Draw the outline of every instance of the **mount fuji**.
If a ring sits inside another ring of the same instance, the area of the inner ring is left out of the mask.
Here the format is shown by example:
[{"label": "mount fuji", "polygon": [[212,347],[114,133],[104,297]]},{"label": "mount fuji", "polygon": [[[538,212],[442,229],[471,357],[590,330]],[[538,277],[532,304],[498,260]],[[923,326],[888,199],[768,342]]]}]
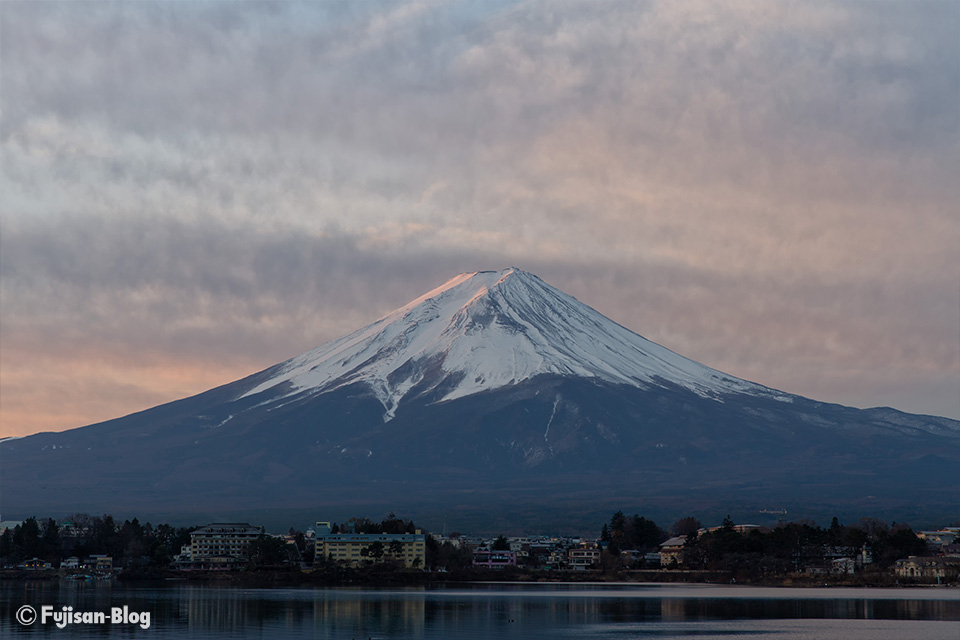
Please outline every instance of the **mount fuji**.
[{"label": "mount fuji", "polygon": [[703,509],[744,513],[774,506],[810,513],[845,512],[903,518],[953,513],[959,503],[960,421],[881,408],[862,410],[811,400],[733,377],[683,357],[627,329],[529,273],[514,268],[462,274],[358,331],[243,379],[195,396],[113,420],[60,433],[45,433],[0,443],[0,479],[4,516],[78,512],[236,514],[282,509],[329,513],[380,508],[481,519],[541,520],[544,513],[603,513],[623,507],[671,514]]},{"label": "mount fuji", "polygon": [[791,401],[787,396],[723,374],[678,355],[626,329],[573,298],[548,285],[534,275],[515,269],[463,274],[357,332],[328,343],[278,366],[265,380],[242,395],[249,397],[282,387],[281,399],[331,390],[362,381],[385,407],[384,421],[390,421],[402,401],[427,395],[436,403],[521,383],[542,375],[578,377],[648,389],[660,380],[684,387],[703,397],[717,398],[727,393],[748,393]]}]

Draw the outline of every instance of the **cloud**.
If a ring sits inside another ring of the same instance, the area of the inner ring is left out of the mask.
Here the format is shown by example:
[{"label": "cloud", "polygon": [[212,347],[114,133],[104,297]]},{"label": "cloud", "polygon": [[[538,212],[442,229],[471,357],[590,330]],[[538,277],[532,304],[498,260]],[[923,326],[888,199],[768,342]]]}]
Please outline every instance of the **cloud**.
[{"label": "cloud", "polygon": [[[248,373],[368,322],[460,271],[518,265],[567,290],[634,330],[705,363],[786,390],[857,405],[881,404],[960,417],[959,261],[960,57],[956,3],[688,2],[359,3],[0,3],[0,163],[0,250],[5,431],[24,414],[44,380],[39,361],[82,372],[99,360],[102,381],[136,371],[136,391],[96,392],[104,409],[115,396],[126,410]],[[157,396],[149,388],[149,367],[169,390]]]}]

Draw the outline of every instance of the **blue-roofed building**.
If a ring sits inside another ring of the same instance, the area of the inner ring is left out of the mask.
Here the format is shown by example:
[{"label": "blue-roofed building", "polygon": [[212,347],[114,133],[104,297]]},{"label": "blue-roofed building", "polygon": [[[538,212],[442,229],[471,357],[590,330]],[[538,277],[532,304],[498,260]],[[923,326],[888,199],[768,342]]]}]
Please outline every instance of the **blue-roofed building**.
[{"label": "blue-roofed building", "polygon": [[331,533],[330,522],[317,522],[315,528],[315,563],[320,564],[326,561],[332,561],[352,566],[389,562],[395,562],[409,568],[423,568],[425,564],[425,536],[419,529],[413,534],[389,534],[381,533],[371,534],[347,532],[341,533]]}]

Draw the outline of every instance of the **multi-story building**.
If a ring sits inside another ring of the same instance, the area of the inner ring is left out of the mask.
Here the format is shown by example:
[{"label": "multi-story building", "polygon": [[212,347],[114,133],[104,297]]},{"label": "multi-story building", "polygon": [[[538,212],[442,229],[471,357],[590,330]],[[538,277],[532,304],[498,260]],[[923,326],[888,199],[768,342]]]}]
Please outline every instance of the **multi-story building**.
[{"label": "multi-story building", "polygon": [[570,568],[576,570],[586,570],[598,566],[600,561],[601,551],[595,547],[591,548],[582,547],[578,548],[577,547],[568,549],[568,563]]},{"label": "multi-story building", "polygon": [[425,536],[419,528],[413,534],[367,534],[350,532],[331,533],[330,522],[317,522],[315,529],[315,564],[321,564],[326,561],[340,562],[352,566],[369,563],[398,562],[409,568],[423,568],[425,564]]},{"label": "multi-story building", "polygon": [[191,540],[188,558],[182,551],[179,563],[182,569],[196,569],[225,570],[238,568],[249,560],[249,550],[251,543],[258,539],[265,531],[260,527],[255,527],[247,523],[212,523],[190,532]]}]

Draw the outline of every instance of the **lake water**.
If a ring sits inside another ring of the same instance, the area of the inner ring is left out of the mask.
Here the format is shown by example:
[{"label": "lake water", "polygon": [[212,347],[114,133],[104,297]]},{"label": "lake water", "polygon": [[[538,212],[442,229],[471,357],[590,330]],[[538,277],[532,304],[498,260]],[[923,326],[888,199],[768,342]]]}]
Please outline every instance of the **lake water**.
[{"label": "lake water", "polygon": [[[158,586],[133,586],[117,583],[36,582],[0,583],[0,637],[179,638],[184,637],[228,640],[236,638],[331,639],[542,639],[546,638],[597,639],[664,639],[668,638],[822,640],[960,640],[960,590],[927,588],[895,589],[807,589],[704,585],[620,584],[471,584],[394,589],[346,588],[280,588],[260,589],[174,583]],[[73,606],[72,615],[87,613],[88,623],[80,621],[57,628],[51,618],[25,626],[16,621],[22,605],[30,605],[40,615],[45,604],[56,612]],[[133,614],[148,613],[148,628]],[[98,611],[106,620],[89,622]],[[118,620],[111,623],[112,608],[118,609]],[[126,605],[127,617],[123,620],[119,612]]]}]

